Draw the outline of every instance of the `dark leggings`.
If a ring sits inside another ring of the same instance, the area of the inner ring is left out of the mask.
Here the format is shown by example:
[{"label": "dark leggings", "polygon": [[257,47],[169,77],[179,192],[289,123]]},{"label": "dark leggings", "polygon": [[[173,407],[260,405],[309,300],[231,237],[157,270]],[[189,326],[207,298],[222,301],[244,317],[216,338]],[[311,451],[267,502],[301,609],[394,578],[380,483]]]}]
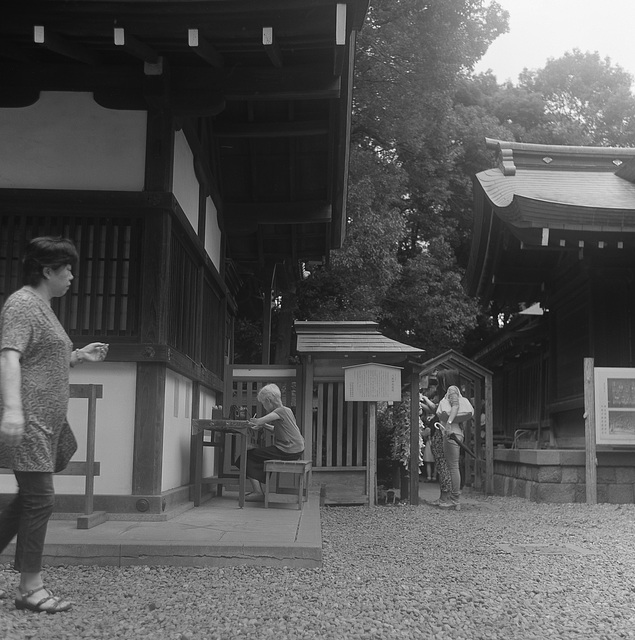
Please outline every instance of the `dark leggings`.
[{"label": "dark leggings", "polygon": [[[285,452],[272,445],[262,448],[257,448],[247,451],[247,457],[246,476],[264,483],[265,482],[264,463],[268,460],[297,460],[301,458],[304,452],[292,453]],[[235,464],[240,468],[241,464],[241,460],[239,457]]]},{"label": "dark leggings", "polygon": [[53,474],[44,472],[31,472],[13,471],[19,486],[17,495],[0,514],[0,553],[4,550],[13,538],[17,535],[14,569],[19,572],[28,573],[36,573],[42,570],[42,557],[48,522],[53,512],[54,504],[54,497]]}]

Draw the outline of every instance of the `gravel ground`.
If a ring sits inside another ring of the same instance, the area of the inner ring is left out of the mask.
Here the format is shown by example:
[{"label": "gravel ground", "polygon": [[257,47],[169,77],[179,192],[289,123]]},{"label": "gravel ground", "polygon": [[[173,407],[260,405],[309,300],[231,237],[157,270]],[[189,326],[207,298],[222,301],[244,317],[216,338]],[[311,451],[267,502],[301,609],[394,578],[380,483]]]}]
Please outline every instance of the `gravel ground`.
[{"label": "gravel ground", "polygon": [[[17,640],[148,638],[183,640],[285,639],[355,640],[359,638],[396,639],[600,639],[635,638],[635,505],[544,505],[513,498],[476,498],[460,512],[442,512],[432,506],[343,507],[322,509],[324,551],[322,569],[299,569],[244,567],[196,569],[186,568],[150,568],[70,567],[45,569],[47,585],[77,603],[71,612],[53,615],[16,611],[11,599],[0,601],[0,639]],[[0,573],[0,587],[12,586],[17,576],[5,567]]]}]

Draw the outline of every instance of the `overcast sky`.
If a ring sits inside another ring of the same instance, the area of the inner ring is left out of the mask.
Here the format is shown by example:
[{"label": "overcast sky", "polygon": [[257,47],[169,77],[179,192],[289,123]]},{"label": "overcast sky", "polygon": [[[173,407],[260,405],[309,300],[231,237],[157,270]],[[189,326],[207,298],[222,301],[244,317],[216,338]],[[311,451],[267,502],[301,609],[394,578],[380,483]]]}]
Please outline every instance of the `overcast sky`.
[{"label": "overcast sky", "polygon": [[500,5],[510,13],[509,32],[499,37],[491,46],[474,71],[478,73],[491,68],[500,84],[507,80],[517,83],[519,73],[525,68],[536,69],[543,68],[548,58],[559,58],[566,52],[577,48],[583,51],[599,52],[602,58],[609,57],[613,65],[617,64],[635,76],[635,0],[497,0]]}]

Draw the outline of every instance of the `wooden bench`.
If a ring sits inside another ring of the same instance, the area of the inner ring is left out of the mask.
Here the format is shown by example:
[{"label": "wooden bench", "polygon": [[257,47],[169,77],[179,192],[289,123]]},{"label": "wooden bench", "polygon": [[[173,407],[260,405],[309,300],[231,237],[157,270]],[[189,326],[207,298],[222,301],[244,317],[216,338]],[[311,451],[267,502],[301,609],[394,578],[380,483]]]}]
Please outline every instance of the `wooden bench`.
[{"label": "wooden bench", "polygon": [[[270,493],[282,493],[279,486],[280,474],[290,474],[294,476],[294,484],[297,476],[298,483],[297,498],[298,509],[302,510],[304,501],[308,500],[308,493],[311,479],[312,463],[307,460],[292,460],[288,461],[280,460],[269,460],[264,462],[265,479],[265,497],[264,506],[268,509]],[[275,490],[272,490],[273,474],[276,474],[275,480],[276,482]]]}]

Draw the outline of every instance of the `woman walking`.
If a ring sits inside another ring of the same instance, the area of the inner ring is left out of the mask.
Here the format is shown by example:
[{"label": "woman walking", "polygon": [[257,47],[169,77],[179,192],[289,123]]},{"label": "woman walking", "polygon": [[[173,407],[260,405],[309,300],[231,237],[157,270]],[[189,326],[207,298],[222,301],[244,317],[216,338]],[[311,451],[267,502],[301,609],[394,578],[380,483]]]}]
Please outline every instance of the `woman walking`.
[{"label": "woman walking", "polygon": [[44,587],[42,575],[42,556],[47,527],[54,505],[53,473],[65,464],[58,459],[60,437],[69,436],[73,452],[76,445],[66,419],[69,395],[69,369],[86,361],[101,362],[106,356],[109,345],[97,342],[73,351],[71,341],[51,308],[51,299],[67,294],[73,279],[72,268],[79,259],[72,241],[61,238],[42,237],[33,239],[27,246],[23,261],[24,286],[7,298],[0,315],[0,467],[12,469],[18,485],[18,493],[10,504],[0,513],[0,553],[17,534],[14,569],[20,573],[20,581],[15,602],[17,608],[52,614],[70,609],[72,603],[53,594]]}]

